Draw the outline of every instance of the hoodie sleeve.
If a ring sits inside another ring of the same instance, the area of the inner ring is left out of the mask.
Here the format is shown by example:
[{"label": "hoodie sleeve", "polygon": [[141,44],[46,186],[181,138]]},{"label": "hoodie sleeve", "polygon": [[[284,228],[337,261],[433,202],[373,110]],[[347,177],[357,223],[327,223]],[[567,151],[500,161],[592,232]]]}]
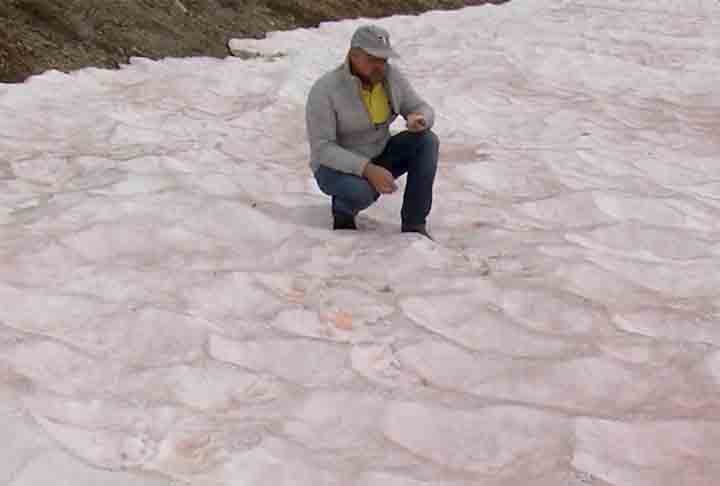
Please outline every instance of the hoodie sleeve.
[{"label": "hoodie sleeve", "polygon": [[401,115],[406,119],[408,114],[415,112],[422,113],[426,120],[428,130],[434,125],[435,114],[433,108],[418,95],[404,75],[399,70],[395,69],[394,73],[400,101],[398,108]]},{"label": "hoodie sleeve", "polygon": [[341,147],[337,142],[337,121],[336,114],[329,92],[319,81],[312,88],[309,94],[306,109],[306,122],[308,138],[313,161],[339,171],[362,176],[369,159]]}]

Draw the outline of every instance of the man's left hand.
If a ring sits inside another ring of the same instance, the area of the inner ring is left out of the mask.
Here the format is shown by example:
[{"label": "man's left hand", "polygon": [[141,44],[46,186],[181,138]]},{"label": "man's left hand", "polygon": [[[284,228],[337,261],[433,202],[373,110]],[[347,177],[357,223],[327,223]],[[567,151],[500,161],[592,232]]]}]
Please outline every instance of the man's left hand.
[{"label": "man's left hand", "polygon": [[424,131],[427,127],[427,123],[425,118],[423,114],[416,112],[408,114],[406,119],[408,131],[413,132],[419,132]]}]

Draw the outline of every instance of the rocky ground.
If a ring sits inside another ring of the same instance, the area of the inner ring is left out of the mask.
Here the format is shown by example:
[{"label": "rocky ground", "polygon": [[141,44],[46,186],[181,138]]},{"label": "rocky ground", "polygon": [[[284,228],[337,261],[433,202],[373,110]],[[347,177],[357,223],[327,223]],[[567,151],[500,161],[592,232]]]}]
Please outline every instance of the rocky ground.
[{"label": "rocky ground", "polygon": [[87,66],[114,67],[127,61],[130,56],[151,57],[207,55],[223,57],[229,54],[227,40],[236,37],[258,37],[269,31],[313,26],[323,21],[362,16],[377,17],[403,13],[418,13],[431,9],[450,9],[487,3],[503,3],[507,0],[4,0],[0,4],[0,82],[21,82],[29,76],[50,69],[68,71]]}]

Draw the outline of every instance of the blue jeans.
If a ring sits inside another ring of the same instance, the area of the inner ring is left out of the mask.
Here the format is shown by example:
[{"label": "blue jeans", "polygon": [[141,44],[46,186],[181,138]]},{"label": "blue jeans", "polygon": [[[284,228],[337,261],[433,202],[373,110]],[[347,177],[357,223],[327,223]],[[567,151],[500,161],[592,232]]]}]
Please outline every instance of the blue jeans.
[{"label": "blue jeans", "polygon": [[[424,225],[432,207],[433,187],[437,167],[439,144],[437,136],[430,130],[420,132],[405,131],[391,137],[382,153],[373,159],[373,163],[382,166],[391,172],[396,179],[407,172],[407,183],[405,189],[401,215],[403,225],[414,226]],[[314,174],[320,189],[326,194],[332,197],[332,209],[334,213],[342,213],[354,216],[359,212],[371,206],[380,196],[366,178],[346,173],[321,165]]]}]

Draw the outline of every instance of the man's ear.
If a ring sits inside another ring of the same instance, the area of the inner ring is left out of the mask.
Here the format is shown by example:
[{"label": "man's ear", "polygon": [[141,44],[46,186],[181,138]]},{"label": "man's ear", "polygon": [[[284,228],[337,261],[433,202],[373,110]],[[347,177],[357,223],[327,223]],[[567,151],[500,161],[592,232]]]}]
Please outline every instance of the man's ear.
[{"label": "man's ear", "polygon": [[360,56],[364,55],[364,51],[358,48],[350,48],[348,55],[350,58],[355,59],[359,56]]}]

